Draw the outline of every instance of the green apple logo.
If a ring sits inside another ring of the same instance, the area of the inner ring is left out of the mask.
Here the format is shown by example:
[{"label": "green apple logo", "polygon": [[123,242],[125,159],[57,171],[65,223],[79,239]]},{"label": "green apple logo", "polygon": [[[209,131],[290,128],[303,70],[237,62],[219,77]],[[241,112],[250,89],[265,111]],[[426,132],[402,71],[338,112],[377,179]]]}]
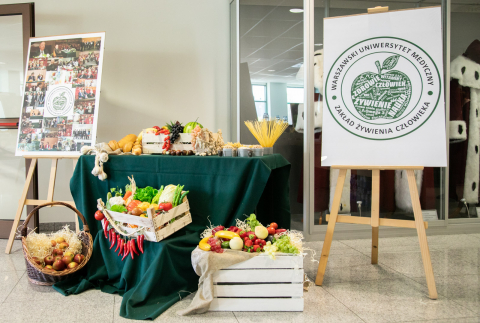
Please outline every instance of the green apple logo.
[{"label": "green apple logo", "polygon": [[62,110],[65,106],[67,102],[67,98],[65,96],[65,92],[62,92],[60,95],[54,98],[52,104],[54,109],[57,110]]},{"label": "green apple logo", "polygon": [[375,63],[378,73],[370,72],[365,72],[356,77],[351,88],[351,97],[356,110],[361,116],[367,120],[384,119],[396,119],[401,116],[409,104],[412,94],[412,87],[411,82],[408,76],[402,72],[397,70],[392,70],[398,63],[400,55],[394,55],[385,59],[381,67],[378,59]]}]

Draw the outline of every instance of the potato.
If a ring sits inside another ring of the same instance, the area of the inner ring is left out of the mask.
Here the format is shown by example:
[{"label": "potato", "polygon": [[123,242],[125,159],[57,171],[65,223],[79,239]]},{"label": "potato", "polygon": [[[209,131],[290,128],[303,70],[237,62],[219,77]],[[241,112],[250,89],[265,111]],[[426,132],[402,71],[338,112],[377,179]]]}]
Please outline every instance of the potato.
[{"label": "potato", "polygon": [[136,142],[137,136],[133,134],[130,134],[121,139],[118,143],[120,147],[124,147],[126,143],[132,142],[130,143]]},{"label": "potato", "polygon": [[123,152],[130,152],[132,149],[133,143],[131,142],[126,143],[123,147]]}]

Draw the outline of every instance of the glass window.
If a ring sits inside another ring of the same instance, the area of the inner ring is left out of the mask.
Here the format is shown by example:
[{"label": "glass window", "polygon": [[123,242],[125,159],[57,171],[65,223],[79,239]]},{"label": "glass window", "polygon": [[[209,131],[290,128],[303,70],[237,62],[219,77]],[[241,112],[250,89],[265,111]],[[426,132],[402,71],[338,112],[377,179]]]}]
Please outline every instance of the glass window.
[{"label": "glass window", "polygon": [[267,108],[267,86],[265,85],[252,85],[252,90],[255,103],[256,113],[257,111],[257,117],[259,120],[262,119],[264,114],[268,113]]},{"label": "glass window", "polygon": [[294,87],[287,87],[287,102],[290,103],[304,103],[304,88]]}]

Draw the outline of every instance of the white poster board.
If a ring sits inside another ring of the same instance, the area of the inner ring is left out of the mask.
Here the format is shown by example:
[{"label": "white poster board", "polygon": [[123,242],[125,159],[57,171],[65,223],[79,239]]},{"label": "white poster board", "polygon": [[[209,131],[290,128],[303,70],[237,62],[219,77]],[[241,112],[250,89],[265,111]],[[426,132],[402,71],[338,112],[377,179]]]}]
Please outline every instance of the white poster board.
[{"label": "white poster board", "polygon": [[324,100],[322,154],[325,158],[321,166],[343,165],[401,166],[446,166],[446,147],[442,42],[441,17],[441,7],[427,8],[331,18],[324,19]]},{"label": "white poster board", "polygon": [[105,32],[95,33],[31,38],[29,44],[29,50],[23,89],[23,96],[16,150],[16,156],[29,155],[57,156],[62,155],[79,155],[82,147],[95,144],[104,49]]}]

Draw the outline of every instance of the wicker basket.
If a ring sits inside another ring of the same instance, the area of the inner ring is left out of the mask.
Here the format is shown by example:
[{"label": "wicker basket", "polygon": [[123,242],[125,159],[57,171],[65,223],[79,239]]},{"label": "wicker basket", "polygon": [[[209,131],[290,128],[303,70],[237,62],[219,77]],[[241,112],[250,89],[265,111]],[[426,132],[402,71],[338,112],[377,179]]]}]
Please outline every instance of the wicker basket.
[{"label": "wicker basket", "polygon": [[[74,207],[66,203],[60,202],[51,202],[36,207],[28,216],[24,222],[21,230],[23,251],[26,263],[28,279],[32,283],[37,285],[50,286],[58,282],[66,279],[76,272],[82,269],[89,260],[92,254],[93,242],[91,234],[89,232],[89,228],[83,215]],[[73,210],[79,217],[83,224],[83,231],[78,233],[78,237],[82,244],[82,253],[85,257],[84,261],[75,268],[57,272],[56,271],[46,270],[32,260],[27,248],[26,242],[27,230],[27,226],[30,219],[37,210],[50,205],[59,205],[67,207]]]}]

